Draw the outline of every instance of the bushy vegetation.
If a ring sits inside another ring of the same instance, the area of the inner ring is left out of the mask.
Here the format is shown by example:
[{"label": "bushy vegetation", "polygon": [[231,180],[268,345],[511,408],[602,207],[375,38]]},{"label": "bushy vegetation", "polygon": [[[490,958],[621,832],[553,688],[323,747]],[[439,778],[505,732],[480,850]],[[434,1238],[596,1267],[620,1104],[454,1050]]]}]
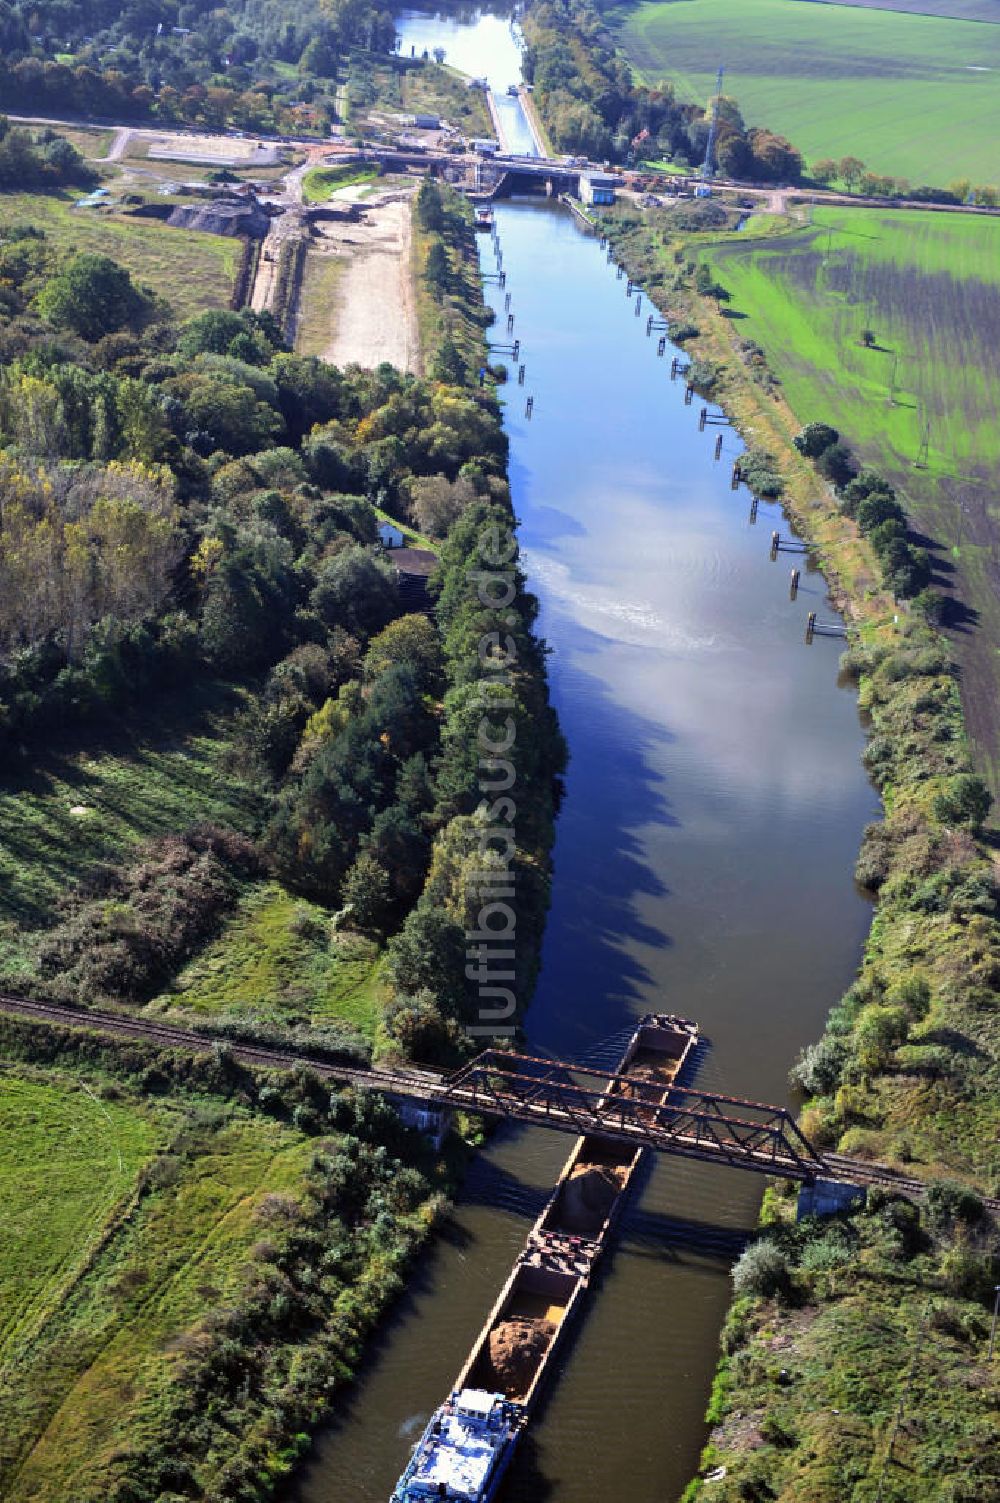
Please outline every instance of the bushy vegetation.
[{"label": "bushy vegetation", "polygon": [[148,846],[132,866],[100,869],[63,900],[65,915],[43,938],[38,949],[39,984],[45,995],[100,1003],[109,1000],[142,1001],[162,985],[216,928],[221,915],[235,904],[241,881],[256,872],[258,861],[252,842],[232,832],[208,827],[194,828],[182,835],[162,837]]},{"label": "bushy vegetation", "polygon": [[88,0],[69,6],[11,0],[0,18],[0,96],[7,107],[22,113],[161,120],[218,129],[229,126],[249,131],[325,131],[335,114],[336,69],[357,44],[392,50],[395,29],[390,15],[370,5],[337,0],[297,0],[293,6],[238,4],[221,10],[199,0],[183,5],[171,0],[154,13]]},{"label": "bushy vegetation", "polygon": [[[193,798],[190,823],[95,861],[67,862],[68,887],[58,913],[19,912],[34,934],[18,951],[18,973],[42,990],[82,1001],[140,1005],[162,991],[223,927],[238,950],[230,915],[242,913],[263,867],[313,907],[323,940],[307,963],[312,940],[303,933],[298,986],[325,988],[337,971],[331,913],[363,938],[371,976],[379,948],[407,922],[419,926],[418,902],[448,913],[459,943],[444,946],[430,980],[393,968],[354,1018],[371,1033],[371,1009],[393,995],[437,1010],[453,1053],[470,1001],[462,931],[471,901],[464,859],[477,843],[477,684],[491,666],[478,638],[496,627],[495,612],[465,606],[464,593],[483,529],[511,528],[505,440],[492,394],[469,389],[457,339],[471,352],[484,315],[463,280],[472,232],[452,193],[424,190],[419,211],[456,277],[442,302],[433,379],[333,367],[288,352],[270,316],[213,310],[175,327],[166,308],[106,258],[60,254],[44,239],[24,235],[7,248],[8,308],[0,339],[17,349],[0,382],[4,528],[0,534],[3,757],[18,778],[56,723],[65,749],[180,679],[239,687],[245,707],[227,727],[230,775],[259,791],[257,818],[241,834],[197,823],[217,816]],[[535,610],[514,557],[503,631],[519,660],[513,672],[519,787],[518,861],[525,866],[521,1001],[529,996],[546,897],[553,789],[561,752],[546,696],[544,661],[531,632]],[[395,570],[377,542],[377,505],[444,538],[434,612],[404,606]],[[259,1003],[272,1022],[329,1014],[320,996],[298,992],[296,1006]],[[74,813],[86,838],[97,811],[84,803]],[[332,985],[352,1013],[351,988]],[[55,859],[42,842],[32,860]]]},{"label": "bushy vegetation", "polygon": [[709,1498],[727,1503],[805,1497],[824,1503],[882,1497],[922,1503],[945,1496],[970,1503],[997,1496],[1000,1474],[989,1438],[998,1383],[987,1357],[992,1287],[1000,1273],[995,1251],[996,1229],[976,1197],[944,1182],[932,1185],[922,1208],[874,1189],[864,1210],[823,1220],[793,1221],[794,1200],[768,1192],[762,1233],[733,1268],[734,1300],[726,1320],[710,1418],[716,1427],[702,1457],[701,1475],[685,1493],[686,1503]]},{"label": "bushy vegetation", "polygon": [[[482,295],[473,211],[468,201],[429,178],[422,183],[415,200],[413,219],[413,270],[415,278],[418,320],[425,370],[438,381],[467,384],[487,362],[484,333],[492,321],[494,313],[486,307]],[[441,536],[446,529],[430,528]]]},{"label": "bushy vegetation", "polygon": [[13,126],[6,116],[0,114],[0,191],[11,189],[51,188],[66,185],[89,185],[96,181],[96,175],[73,144],[49,128],[35,131]]},{"label": "bushy vegetation", "polygon": [[934,618],[940,615],[938,599],[928,588],[932,575],[930,556],[926,547],[914,543],[908,529],[906,514],[892,487],[884,477],[872,469],[861,469],[836,430],[824,422],[811,422],[793,440],[796,448],[815,463],[818,470],[837,489],[844,514],[854,519],[863,535],[868,539],[880,562],[884,584],[898,600],[921,596],[924,611]]}]

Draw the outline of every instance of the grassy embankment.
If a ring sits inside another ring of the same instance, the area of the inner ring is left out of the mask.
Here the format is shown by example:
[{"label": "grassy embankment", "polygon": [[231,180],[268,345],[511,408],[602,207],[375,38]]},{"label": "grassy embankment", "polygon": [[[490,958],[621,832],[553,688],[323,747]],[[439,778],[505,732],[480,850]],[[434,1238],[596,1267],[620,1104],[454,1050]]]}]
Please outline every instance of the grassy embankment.
[{"label": "grassy embankment", "polygon": [[252,886],[219,935],[180,972],[168,991],[149,1004],[149,1012],[179,1008],[193,1013],[280,1021],[303,1017],[315,1025],[334,1018],[347,1022],[361,1034],[372,1037],[389,991],[379,976],[379,947],[371,940],[355,933],[329,934],[329,913],[319,906],[292,895],[275,882]]},{"label": "grassy embankment", "polygon": [[169,226],[101,208],[75,208],[81,190],[64,190],[31,194],[9,193],[0,194],[0,234],[9,226],[31,224],[43,231],[57,249],[107,255],[127,268],[139,285],[147,285],[170,301],[179,319],[186,318],[214,307],[228,306],[243,248],[239,240]]},{"label": "grassy embankment", "polygon": [[346,259],[338,256],[318,253],[311,245],[306,253],[297,303],[294,344],[296,353],[307,356],[312,355],[322,358],[331,344],[331,309],[335,308],[339,285],[347,264]]},{"label": "grassy embankment", "polygon": [[308,203],[325,203],[334,193],[340,189],[374,181],[379,176],[377,166],[352,165],[313,168],[304,175],[302,182],[303,199]]},{"label": "grassy embankment", "polygon": [[[1000,378],[994,353],[1000,325],[1000,221],[950,214],[816,208],[811,224],[745,245],[721,242],[705,253],[730,296],[735,328],[764,348],[790,408],[802,422],[819,417],[839,428],[859,456],[889,477],[917,527],[938,545],[935,560],[939,581],[971,614],[953,637],[968,724],[979,762],[1000,789],[1000,599],[995,585],[1000,522],[994,484],[1000,461],[996,413],[1000,407]],[[870,327],[875,345],[866,349],[861,334]],[[927,461],[915,467],[927,436]]]},{"label": "grassy embankment", "polygon": [[[236,1497],[239,1476],[255,1474],[259,1497],[288,1472],[304,1445],[301,1404],[318,1414],[356,1361],[358,1337],[398,1287],[399,1270],[434,1215],[427,1182],[413,1177],[392,1209],[392,1229],[375,1238],[344,1201],[338,1218],[320,1210],[322,1195],[343,1177],[345,1140],[244,1109],[210,1097],[153,1098],[84,1064],[73,1072],[9,1065],[0,1084],[0,1117],[6,1149],[0,1174],[5,1212],[0,1238],[0,1496],[15,1503],[159,1496],[182,1484],[185,1496]],[[207,1410],[223,1403],[237,1427],[198,1458],[193,1431],[175,1425],[200,1383]],[[323,1263],[324,1309],[317,1308],[295,1263],[297,1244]],[[369,1190],[367,1167],[355,1167],[352,1198],[362,1207]],[[119,1491],[127,1472],[155,1492]],[[269,1287],[254,1326],[239,1325]],[[318,1162],[334,1177],[323,1184],[315,1176]]]},{"label": "grassy embankment", "polygon": [[[815,1142],[901,1165],[929,1177],[949,1177],[995,1193],[1000,1179],[996,1150],[1000,1077],[995,997],[1000,975],[1000,924],[993,858],[948,800],[969,760],[958,692],[946,644],[930,626],[886,595],[875,555],[791,439],[805,421],[827,417],[827,410],[795,412],[756,351],[740,348],[746,325],[692,290],[691,269],[713,237],[678,236],[627,209],[607,221],[619,257],[660,306],[693,328],[685,343],[738,427],[784,476],[784,504],[814,547],[853,631],[847,665],[856,675],[873,730],[865,760],[886,804],[885,822],[868,830],[857,873],[878,901],[858,980],[831,1015],[823,1042],[807,1053],[800,1077],[811,1094],[802,1123]],[[784,1503],[872,1503],[881,1485],[883,1500],[980,1499],[998,1496],[987,1458],[990,1408],[999,1385],[985,1362],[996,1233],[971,1203],[934,1204],[918,1218],[900,1202],[873,1196],[865,1213],[796,1231],[793,1200],[773,1194],[764,1215],[772,1275],[749,1280],[730,1312],[709,1419],[717,1425],[702,1470],[727,1469],[703,1491],[718,1503],[779,1498]],[[756,252],[752,236],[738,242],[748,259]]]},{"label": "grassy embankment", "polygon": [[1000,26],[956,18],[954,14],[924,15],[853,5],[804,3],[800,0],[699,0],[681,4],[656,2],[618,8],[611,18],[614,39],[646,83],[672,82],[680,96],[704,104],[713,93],[719,61],[726,63],[725,89],[738,100],[748,124],[762,124],[787,136],[809,160],[854,154],[875,171],[942,186],[959,177],[989,183],[997,177],[994,144],[1000,125],[1000,98],[992,81],[1000,64]]}]

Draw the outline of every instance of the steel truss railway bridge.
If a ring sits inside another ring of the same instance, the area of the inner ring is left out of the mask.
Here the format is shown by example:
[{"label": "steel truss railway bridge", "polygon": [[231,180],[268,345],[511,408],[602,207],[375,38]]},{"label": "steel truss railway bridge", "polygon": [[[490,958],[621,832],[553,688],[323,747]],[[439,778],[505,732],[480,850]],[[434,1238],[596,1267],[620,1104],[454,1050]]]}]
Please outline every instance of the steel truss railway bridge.
[{"label": "steel truss railway bridge", "polygon": [[[684,1085],[674,1085],[663,1103],[663,1084],[498,1049],[488,1049],[453,1074],[354,1065],[202,1033],[129,1015],[94,1011],[30,999],[0,995],[0,1014],[59,1027],[83,1029],[162,1047],[203,1054],[220,1045],[239,1063],[262,1069],[309,1069],[321,1076],[359,1089],[376,1091],[415,1111],[441,1114],[456,1110],[543,1127],[577,1136],[591,1134],[670,1155],[808,1183],[825,1179],[859,1186],[878,1185],[915,1198],[927,1188],[919,1179],[903,1176],[890,1167],[816,1150],[787,1109]],[[999,1200],[986,1203],[1000,1211]]]}]

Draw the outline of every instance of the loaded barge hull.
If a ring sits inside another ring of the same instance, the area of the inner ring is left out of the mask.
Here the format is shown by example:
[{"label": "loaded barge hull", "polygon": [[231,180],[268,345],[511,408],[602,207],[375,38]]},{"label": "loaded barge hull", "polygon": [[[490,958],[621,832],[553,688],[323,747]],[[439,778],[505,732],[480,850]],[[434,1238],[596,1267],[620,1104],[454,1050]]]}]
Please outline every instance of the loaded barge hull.
[{"label": "loaded barge hull", "polygon": [[[457,1503],[493,1503],[522,1433],[529,1422],[558,1349],[581,1305],[646,1150],[589,1133],[577,1139],[552,1193],[532,1229],[446,1401],[432,1417],[392,1495],[392,1503],[425,1503],[432,1498]],[[610,1104],[623,1093],[654,1108],[664,1105],[698,1039],[697,1027],[685,1019],[660,1014],[646,1016],[638,1023],[603,1097]]]}]

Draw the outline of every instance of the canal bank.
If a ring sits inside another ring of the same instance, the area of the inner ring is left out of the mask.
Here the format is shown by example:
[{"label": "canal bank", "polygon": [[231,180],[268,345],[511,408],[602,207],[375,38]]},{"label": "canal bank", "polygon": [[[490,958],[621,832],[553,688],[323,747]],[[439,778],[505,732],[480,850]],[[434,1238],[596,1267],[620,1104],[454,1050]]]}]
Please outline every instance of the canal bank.
[{"label": "canal bank", "polygon": [[[488,284],[500,314],[509,290],[527,381],[505,392],[511,480],[530,583],[540,597],[555,699],[571,751],[541,983],[527,1020],[530,1047],[606,1064],[637,1014],[666,1006],[698,1019],[710,1042],[699,1080],[719,1090],[783,1100],[788,1065],[851,977],[869,917],[849,878],[862,828],[877,808],[858,761],[863,739],[851,693],[838,686],[836,644],[802,645],[806,610],[826,594],[820,576],[810,575],[795,607],[768,559],[769,532],[781,514],[763,504],[755,527],[728,477],[739,442],[727,433],[723,462],[713,463],[713,434],[698,434],[697,420],[596,243],[561,207],[539,201],[497,206],[507,290]],[[737,1173],[666,1163],[649,1172],[643,1196],[629,1208],[585,1323],[560,1358],[558,1379],[506,1484],[509,1497],[572,1499],[600,1494],[653,1500],[678,1495],[695,1469],[732,1258],[756,1217],[759,1187]],[[444,1238],[424,1261],[337,1424],[319,1443],[300,1495],[309,1500],[388,1497],[411,1446],[449,1386],[559,1168],[562,1147],[542,1132],[503,1132],[476,1161]]]}]

